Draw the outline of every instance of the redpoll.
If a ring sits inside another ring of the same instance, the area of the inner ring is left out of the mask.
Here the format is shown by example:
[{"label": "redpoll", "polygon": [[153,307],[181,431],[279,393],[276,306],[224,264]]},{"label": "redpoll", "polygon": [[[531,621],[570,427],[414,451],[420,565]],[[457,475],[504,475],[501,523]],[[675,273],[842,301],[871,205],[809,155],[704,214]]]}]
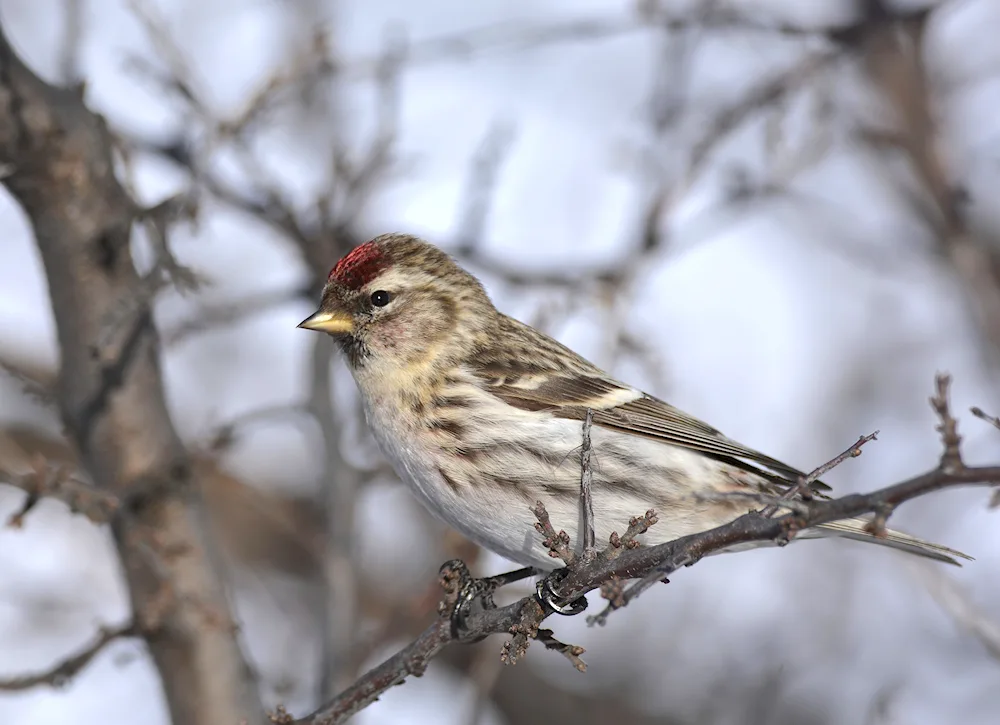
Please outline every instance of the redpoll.
[{"label": "redpoll", "polygon": [[[615,379],[550,337],[496,310],[478,280],[435,247],[410,235],[385,234],[350,251],[330,272],[319,310],[299,326],[329,333],[342,348],[361,395],[369,425],[395,470],[430,511],[478,544],[522,565],[551,570],[557,566],[535,529],[534,503],[542,501],[556,530],[565,530],[579,549],[582,518],[580,495],[582,422],[592,409],[593,512],[597,542],[607,541],[613,530],[622,530],[631,517],[653,508],[660,519],[642,539],[650,545],[713,528],[763,505],[759,498],[781,494],[801,475],[796,469],[743,445],[667,403]],[[907,552],[949,562],[962,553],[894,531],[879,539],[868,533],[862,519],[848,519],[801,532],[798,538],[837,535],[890,546]]]}]

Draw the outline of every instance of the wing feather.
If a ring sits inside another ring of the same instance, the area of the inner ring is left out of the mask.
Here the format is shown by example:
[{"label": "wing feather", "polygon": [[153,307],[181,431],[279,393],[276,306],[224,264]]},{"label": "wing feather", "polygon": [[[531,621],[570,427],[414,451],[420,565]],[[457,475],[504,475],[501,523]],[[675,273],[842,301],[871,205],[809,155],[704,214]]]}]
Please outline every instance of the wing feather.
[{"label": "wing feather", "polygon": [[[592,410],[594,425],[694,450],[766,478],[785,487],[804,474],[797,469],[729,438],[713,427],[665,402],[606,376],[601,370],[562,345],[523,324],[508,318],[508,324],[516,326],[517,337],[536,337],[522,350],[515,346],[494,346],[475,357],[473,373],[485,390],[507,404],[525,411],[545,411],[558,418],[583,420],[588,409]],[[812,487],[817,490],[829,490],[829,486],[817,481]],[[542,354],[532,358],[524,356],[527,349]]]}]

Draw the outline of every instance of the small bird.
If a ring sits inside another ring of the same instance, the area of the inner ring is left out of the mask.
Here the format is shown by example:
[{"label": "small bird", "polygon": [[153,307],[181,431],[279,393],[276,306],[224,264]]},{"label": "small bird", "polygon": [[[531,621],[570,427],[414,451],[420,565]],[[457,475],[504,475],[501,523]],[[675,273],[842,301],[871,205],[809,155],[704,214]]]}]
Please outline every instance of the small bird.
[{"label": "small bird", "polygon": [[[659,517],[641,541],[649,546],[720,526],[754,508],[763,508],[762,498],[779,496],[799,479],[801,471],[737,442],[664,401],[617,380],[545,334],[496,310],[480,282],[437,247],[408,234],[384,234],[355,248],[331,268],[318,311],[298,326],[330,334],[342,349],[359,390],[369,426],[395,470],[432,513],[476,543],[524,566],[550,571],[558,566],[535,528],[534,504],[542,501],[556,530],[564,530],[579,551],[584,520],[580,495],[583,420],[591,410],[592,501],[596,541],[607,542],[613,531],[623,531],[630,518],[653,508]],[[839,536],[875,543],[945,562],[969,556],[891,529],[883,538],[867,533],[864,519],[847,519],[800,532],[797,538]],[[829,490],[817,481],[814,490]]]}]

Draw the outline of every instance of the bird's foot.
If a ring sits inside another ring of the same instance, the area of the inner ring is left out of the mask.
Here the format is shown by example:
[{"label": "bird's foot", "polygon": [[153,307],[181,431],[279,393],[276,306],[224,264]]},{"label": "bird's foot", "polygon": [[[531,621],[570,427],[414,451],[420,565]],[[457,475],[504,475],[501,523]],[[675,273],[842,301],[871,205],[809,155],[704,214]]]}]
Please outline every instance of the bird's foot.
[{"label": "bird's foot", "polygon": [[558,584],[568,575],[567,569],[560,569],[539,580],[536,584],[536,598],[543,609],[565,616],[573,616],[581,613],[587,609],[588,601],[584,595],[569,601],[557,591]]},{"label": "bird's foot", "polygon": [[[493,599],[493,595],[497,589],[532,576],[538,573],[534,568],[528,567],[485,578],[474,578],[463,561],[455,559],[444,563],[439,571],[443,580],[453,582],[452,586],[456,589],[449,616],[451,621],[452,636],[462,640],[462,633],[466,631],[466,623],[478,602],[483,610],[495,609],[496,605]],[[469,641],[481,641],[484,636]]]}]

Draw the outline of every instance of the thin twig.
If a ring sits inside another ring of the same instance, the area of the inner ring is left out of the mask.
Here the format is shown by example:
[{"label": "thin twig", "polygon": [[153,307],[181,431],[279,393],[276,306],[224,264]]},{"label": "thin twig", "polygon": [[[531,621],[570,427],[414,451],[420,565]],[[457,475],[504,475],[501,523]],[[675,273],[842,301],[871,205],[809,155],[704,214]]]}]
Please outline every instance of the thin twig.
[{"label": "thin twig", "polygon": [[204,436],[202,445],[203,449],[216,454],[227,450],[234,446],[249,429],[256,425],[264,425],[285,422],[308,422],[307,416],[310,412],[306,405],[298,403],[272,405],[250,410],[224,423],[218,425]]},{"label": "thin twig", "polygon": [[949,405],[949,392],[951,380],[950,374],[938,374],[936,378],[936,394],[930,398],[931,405],[939,419],[939,423],[936,429],[940,435],[943,448],[941,459],[941,469],[946,470],[961,470],[964,466],[960,452],[961,438],[957,431],[957,422],[950,412]]},{"label": "thin twig", "polygon": [[[813,496],[812,484],[817,483],[821,477],[850,458],[855,458],[861,455],[863,446],[868,443],[877,439],[879,431],[877,430],[869,434],[861,436],[854,444],[833,458],[819,466],[809,473],[799,477],[795,484],[789,488],[779,496],[780,501],[790,500],[797,495],[808,502]],[[781,504],[775,503],[763,510],[762,515],[771,516],[779,510]]]},{"label": "thin twig", "polygon": [[332,342],[324,336],[317,336],[312,353],[310,409],[319,427],[323,442],[323,454],[320,485],[320,503],[325,510],[326,534],[323,574],[325,605],[322,624],[323,646],[321,657],[321,693],[324,698],[341,689],[356,677],[353,652],[358,643],[359,585],[353,523],[357,496],[363,481],[363,475],[345,460],[341,452],[342,423],[334,411],[333,376],[331,372],[334,350]]},{"label": "thin twig", "polygon": [[474,250],[485,237],[487,224],[494,199],[501,169],[513,145],[515,130],[513,124],[497,120],[488,130],[471,160],[457,227],[456,244],[456,255],[461,257]]},{"label": "thin twig", "polygon": [[240,299],[217,304],[207,304],[200,307],[186,319],[164,330],[161,335],[162,342],[167,346],[171,346],[199,333],[231,327],[246,319],[257,318],[270,311],[306,297],[306,291],[301,289],[262,292]]},{"label": "thin twig", "polygon": [[994,427],[1000,429],[1000,417],[990,415],[986,413],[979,407],[971,407],[970,412],[976,417],[985,421]]},{"label": "thin twig", "polygon": [[[121,502],[115,495],[97,488],[91,484],[74,478],[68,469],[58,466],[54,467],[50,465],[40,455],[32,459],[32,472],[22,475],[6,475],[3,481],[23,490],[27,495],[21,506],[7,521],[7,525],[13,528],[21,528],[26,517],[42,499],[47,498],[57,500],[65,504],[74,513],[85,516],[95,524],[104,524],[109,522],[120,508]],[[5,473],[0,469],[0,477]]]},{"label": "thin twig", "polygon": [[520,608],[514,620],[505,630],[512,635],[511,639],[504,643],[501,653],[501,660],[504,664],[513,665],[525,656],[531,640],[537,637],[539,632],[539,623],[547,616],[536,598],[532,597]]},{"label": "thin twig", "polygon": [[832,47],[824,49],[797,61],[790,69],[753,89],[733,105],[716,114],[704,127],[700,137],[691,147],[689,159],[679,191],[689,188],[697,181],[706,166],[712,152],[720,145],[720,141],[736,129],[755,111],[765,108],[790,95],[842,56],[843,48]]},{"label": "thin twig", "polygon": [[94,640],[79,652],[63,660],[51,668],[43,672],[0,680],[0,691],[20,691],[43,685],[54,687],[62,687],[73,677],[83,669],[110,643],[121,638],[140,636],[139,628],[134,621],[114,628],[102,627]]},{"label": "thin twig", "polygon": [[581,672],[586,672],[587,666],[580,656],[586,652],[583,647],[564,643],[555,638],[553,630],[548,629],[538,629],[536,635],[537,641],[544,645],[546,649],[552,650],[558,652],[568,659],[574,668]]},{"label": "thin twig", "polygon": [[0,371],[14,378],[22,387],[25,393],[40,404],[49,407],[56,405],[54,391],[56,380],[56,371],[37,363],[13,359],[5,351],[0,359]]},{"label": "thin twig", "polygon": [[[795,37],[815,35],[811,30],[755,17],[723,6],[711,13],[697,12],[680,14],[665,3],[637,3],[637,11],[632,13],[604,13],[587,17],[532,24],[522,22],[494,23],[428,38],[414,43],[409,55],[411,67],[420,67],[437,63],[463,61],[489,54],[510,53],[542,47],[547,48],[575,43],[592,42],[641,32],[657,25],[673,32],[692,28],[725,29],[729,28]],[[377,73],[379,59],[375,57],[347,60],[340,71],[345,79],[353,82],[373,78]]]},{"label": "thin twig", "polygon": [[[1000,430],[1000,417],[987,415],[983,410],[978,407],[972,407],[971,411],[973,415],[985,421],[996,428]],[[992,494],[988,507],[992,509],[1000,508],[1000,486]]]},{"label": "thin twig", "polygon": [[592,450],[591,431],[593,419],[593,410],[588,408],[583,424],[581,455],[581,489],[580,494],[583,522],[582,550],[584,558],[589,561],[596,556],[594,510],[593,510],[592,491],[593,474],[592,467]]},{"label": "thin twig", "polygon": [[556,532],[551,523],[549,515],[542,502],[538,501],[532,510],[537,520],[534,527],[543,537],[543,544],[548,548],[550,557],[561,559],[568,567],[574,562],[576,557],[572,550],[569,536],[564,530]]},{"label": "thin twig", "polygon": [[797,488],[800,494],[804,497],[811,493],[810,486],[831,470],[850,458],[855,458],[861,455],[863,446],[872,441],[876,440],[880,431],[876,430],[871,433],[859,437],[855,444],[825,463],[821,465],[799,480]]},{"label": "thin twig", "polygon": [[805,512],[809,510],[806,500],[797,500],[789,498],[787,490],[778,495],[770,493],[747,491],[727,491],[696,495],[697,500],[707,502],[716,502],[728,500],[741,500],[749,502],[765,507],[760,513],[770,510],[785,509],[790,511]]},{"label": "thin twig", "polygon": [[641,545],[637,538],[647,532],[649,528],[658,522],[658,517],[653,509],[648,509],[642,517],[634,517],[630,519],[629,524],[624,535],[620,536],[615,530],[610,534],[608,547],[601,553],[599,557],[609,561],[617,557],[624,551],[637,548]]},{"label": "thin twig", "polygon": [[170,248],[169,240],[171,227],[177,222],[186,221],[192,223],[196,222],[199,209],[197,200],[192,193],[182,193],[169,198],[153,206],[142,210],[138,220],[143,221],[155,253],[155,262],[152,270],[146,275],[153,285],[161,285],[168,281],[181,293],[197,291],[206,281],[204,277],[193,269],[179,262]]}]

